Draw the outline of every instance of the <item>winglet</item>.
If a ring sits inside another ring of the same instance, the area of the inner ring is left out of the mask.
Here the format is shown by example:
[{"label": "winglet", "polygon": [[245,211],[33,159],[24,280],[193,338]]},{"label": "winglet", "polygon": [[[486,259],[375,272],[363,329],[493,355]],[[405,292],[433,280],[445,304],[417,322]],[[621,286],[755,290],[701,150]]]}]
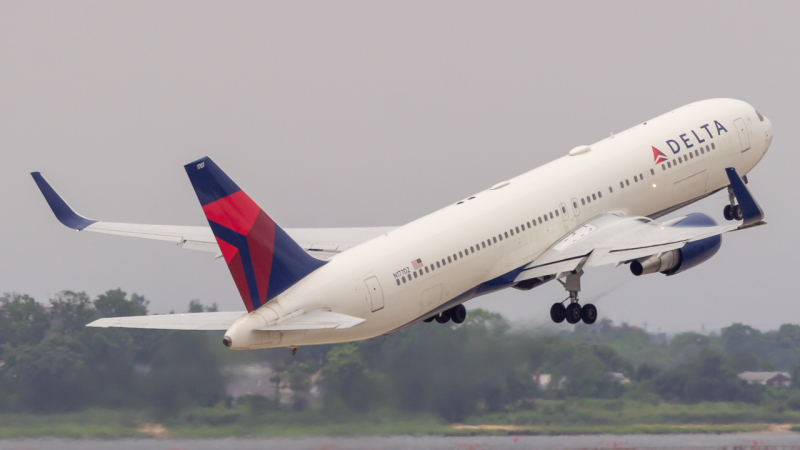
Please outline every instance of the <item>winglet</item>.
[{"label": "winglet", "polygon": [[32,176],[56,217],[63,225],[76,230],[82,230],[98,221],[89,219],[82,216],[74,211],[58,194],[48,183],[39,172],[31,172]]},{"label": "winglet", "polygon": [[734,168],[726,168],[727,175],[730,181],[730,185],[741,209],[743,220],[743,227],[751,226],[762,221],[764,217],[763,211],[755,200]]}]

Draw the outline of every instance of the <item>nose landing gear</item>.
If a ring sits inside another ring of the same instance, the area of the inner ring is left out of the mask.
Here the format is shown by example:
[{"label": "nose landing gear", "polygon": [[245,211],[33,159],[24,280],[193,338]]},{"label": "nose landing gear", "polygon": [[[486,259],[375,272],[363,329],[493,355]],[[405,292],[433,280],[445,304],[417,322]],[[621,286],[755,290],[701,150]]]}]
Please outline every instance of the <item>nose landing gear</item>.
[{"label": "nose landing gear", "polygon": [[[578,295],[580,288],[580,277],[582,274],[582,270],[567,275],[565,283],[559,280],[569,293],[569,297],[561,302],[553,304],[550,311],[551,319],[556,323],[560,323],[565,320],[572,325],[582,321],[587,324],[594,324],[597,318],[597,310],[595,306],[591,304],[587,304],[583,306],[579,305]],[[566,301],[570,302],[568,306],[563,306]]]}]

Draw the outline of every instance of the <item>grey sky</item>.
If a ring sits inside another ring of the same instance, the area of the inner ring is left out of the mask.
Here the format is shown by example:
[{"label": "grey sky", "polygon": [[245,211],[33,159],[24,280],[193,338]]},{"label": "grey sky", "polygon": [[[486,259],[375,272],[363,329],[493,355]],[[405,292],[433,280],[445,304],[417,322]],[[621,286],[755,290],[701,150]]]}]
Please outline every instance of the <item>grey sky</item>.
[{"label": "grey sky", "polygon": [[[583,281],[583,301],[597,300],[600,316],[661,330],[714,329],[738,320],[765,329],[787,322],[800,323],[800,305],[795,282],[798,253],[797,148],[800,137],[800,63],[798,59],[800,2],[728,2],[397,2],[4,2],[0,3],[0,228],[0,290],[28,293],[43,301],[61,289],[86,290],[92,295],[117,287],[147,295],[153,312],[185,309],[189,299],[198,298],[230,310],[243,308],[225,264],[205,253],[178,250],[170,244],[68,231],[55,220],[28,173],[39,169],[76,210],[91,218],[123,222],[204,225],[204,217],[181,165],[205,155],[213,157],[281,226],[361,226],[400,225],[473,193],[561,156],[576,145],[589,144],[686,103],[718,96],[747,100],[773,121],[775,137],[770,151],[750,176],[750,187],[766,213],[769,226],[725,236],[718,256],[698,268],[674,277],[651,275],[634,280],[626,268],[597,270]],[[552,302],[566,295],[553,283],[529,292],[510,290],[466,303],[499,311],[514,319],[545,320]],[[725,197],[721,193],[684,210],[706,212],[720,220]]]}]

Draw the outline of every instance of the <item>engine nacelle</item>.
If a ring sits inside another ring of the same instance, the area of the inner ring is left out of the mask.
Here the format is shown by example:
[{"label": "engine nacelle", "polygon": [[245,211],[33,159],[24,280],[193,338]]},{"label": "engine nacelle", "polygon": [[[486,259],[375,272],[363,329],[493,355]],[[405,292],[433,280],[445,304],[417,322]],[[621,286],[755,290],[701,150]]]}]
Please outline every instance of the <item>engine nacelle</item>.
[{"label": "engine nacelle", "polygon": [[[668,275],[673,275],[685,271],[702,263],[714,256],[721,246],[721,234],[707,238],[687,243],[683,248],[669,251],[662,254],[639,259],[631,262],[630,267],[632,273],[637,276],[658,272]],[[670,224],[669,227],[701,227],[716,226],[717,224],[711,217],[700,213],[693,213]]]}]

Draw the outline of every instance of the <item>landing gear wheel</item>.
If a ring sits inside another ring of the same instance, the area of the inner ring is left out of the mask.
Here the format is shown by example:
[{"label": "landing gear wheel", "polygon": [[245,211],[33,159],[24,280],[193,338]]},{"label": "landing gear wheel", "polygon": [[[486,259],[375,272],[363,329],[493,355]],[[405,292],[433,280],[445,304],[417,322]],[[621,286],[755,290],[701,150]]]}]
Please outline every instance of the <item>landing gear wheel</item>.
[{"label": "landing gear wheel", "polygon": [[423,320],[424,322],[428,323],[432,322],[435,318],[437,316],[433,316]]},{"label": "landing gear wheel", "polygon": [[576,324],[581,320],[582,312],[581,306],[577,303],[572,303],[566,307],[566,321],[571,324]]},{"label": "landing gear wheel", "polygon": [[597,311],[596,307],[592,304],[585,304],[581,309],[581,318],[584,323],[590,325],[596,322],[597,316]]},{"label": "landing gear wheel", "polygon": [[442,324],[446,323],[451,320],[450,319],[450,310],[446,310],[441,313],[435,317],[436,322]]},{"label": "landing gear wheel", "polygon": [[454,307],[449,310],[449,314],[452,321],[457,324],[461,324],[465,321],[467,314],[466,308],[461,304]]},{"label": "landing gear wheel", "polygon": [[729,221],[733,220],[734,218],[731,205],[727,205],[724,207],[723,214],[725,219]]},{"label": "landing gear wheel", "polygon": [[739,205],[737,205],[732,208],[732,215],[735,220],[739,221],[743,220],[743,214]]},{"label": "landing gear wheel", "polygon": [[556,323],[560,323],[564,321],[566,316],[566,309],[562,303],[556,303],[552,305],[550,312],[551,319]]}]

